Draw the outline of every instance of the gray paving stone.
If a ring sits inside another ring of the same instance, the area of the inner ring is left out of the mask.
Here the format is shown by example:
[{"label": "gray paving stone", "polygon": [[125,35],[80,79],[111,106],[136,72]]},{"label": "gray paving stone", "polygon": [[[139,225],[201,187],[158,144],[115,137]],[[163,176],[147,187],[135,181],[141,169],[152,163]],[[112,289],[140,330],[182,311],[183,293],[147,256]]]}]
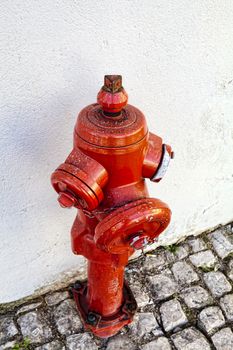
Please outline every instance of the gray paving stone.
[{"label": "gray paving stone", "polygon": [[207,340],[202,333],[195,328],[194,327],[190,327],[183,330],[175,334],[171,337],[177,350],[210,350],[211,348]]},{"label": "gray paving stone", "polygon": [[228,320],[232,322],[233,320],[233,294],[228,294],[226,295],[220,299],[220,305],[227,319]]},{"label": "gray paving stone", "polygon": [[233,282],[233,259],[231,259],[228,264],[227,271],[227,275]]},{"label": "gray paving stone", "polygon": [[187,243],[183,243],[183,244],[176,247],[176,251],[173,253],[167,250],[165,252],[167,261],[170,263],[175,261],[184,259],[185,258],[189,255],[189,245]]},{"label": "gray paving stone", "polygon": [[167,263],[165,251],[159,251],[157,254],[156,250],[154,254],[150,253],[147,254],[143,265],[143,269],[145,272],[149,272],[162,266],[163,268]]},{"label": "gray paving stone", "polygon": [[67,350],[98,350],[98,348],[90,334],[86,333],[81,333],[83,334],[77,334],[67,337],[66,342]]},{"label": "gray paving stone", "polygon": [[81,330],[82,326],[80,319],[77,313],[76,306],[73,300],[67,299],[57,306],[54,311],[54,320],[58,330],[60,334],[65,335],[67,336],[75,333]]},{"label": "gray paving stone", "polygon": [[209,271],[210,269],[214,269],[218,262],[216,258],[213,254],[211,250],[205,250],[207,251],[202,251],[195,254],[189,256],[190,261],[191,261],[194,266],[200,268],[204,271]]},{"label": "gray paving stone", "polygon": [[36,309],[42,305],[42,304],[41,300],[40,302],[33,303],[26,305],[25,305],[21,307],[20,308],[16,313],[16,315],[18,315],[22,313],[28,312],[32,310]]},{"label": "gray paving stone", "polygon": [[32,311],[30,312],[20,316],[17,321],[19,325],[24,338],[27,337],[30,339],[31,343],[39,343],[49,341],[52,337],[52,333],[47,317],[43,311]]},{"label": "gray paving stone", "polygon": [[137,302],[138,308],[141,308],[147,306],[145,305],[153,304],[153,302],[150,298],[148,292],[142,285],[139,281],[135,281],[134,283],[130,284],[130,287]]},{"label": "gray paving stone", "polygon": [[233,223],[231,223],[229,224],[224,227],[226,231],[226,232],[231,233],[233,233]]},{"label": "gray paving stone", "polygon": [[10,341],[2,345],[0,345],[0,350],[12,350],[14,346],[15,344],[16,346],[16,341]]},{"label": "gray paving stone", "polygon": [[204,280],[207,286],[210,290],[214,297],[220,297],[224,294],[231,291],[232,287],[231,285],[223,273],[219,271],[215,272],[209,272],[204,274]]},{"label": "gray paving stone", "polygon": [[200,286],[192,286],[182,290],[181,296],[184,300],[185,304],[190,308],[194,309],[198,309],[208,305],[212,303],[213,300],[208,291],[203,288]]},{"label": "gray paving stone", "polygon": [[140,349],[145,350],[170,350],[172,349],[170,344],[169,343],[168,339],[164,337],[160,337],[155,340],[151,341],[151,342],[141,346]]},{"label": "gray paving stone", "polygon": [[18,331],[13,321],[13,318],[9,316],[0,316],[0,344],[2,344],[9,340],[17,334],[18,334]]},{"label": "gray paving stone", "polygon": [[203,240],[202,238],[196,237],[192,237],[188,239],[188,243],[190,246],[193,253],[196,253],[201,251],[207,249],[207,245],[206,244]]},{"label": "gray paving stone", "polygon": [[144,312],[146,313],[137,313],[134,317],[134,321],[128,326],[132,335],[137,338],[142,338],[148,336],[152,331],[154,335],[163,335],[163,333],[153,313],[149,312]]},{"label": "gray paving stone", "polygon": [[216,350],[232,350],[233,348],[233,334],[231,329],[229,328],[224,328],[219,331],[212,336],[212,340]]},{"label": "gray paving stone", "polygon": [[130,289],[132,284],[133,285],[138,282],[140,283],[141,277],[140,279],[140,274],[138,272],[140,271],[135,272],[137,273],[131,273],[127,272],[125,275],[126,278],[129,285],[130,285]]},{"label": "gray paving stone", "polygon": [[178,327],[180,327],[188,323],[188,320],[178,300],[174,299],[163,303],[160,308],[160,312],[163,325],[165,332],[169,332]]},{"label": "gray paving stone", "polygon": [[125,271],[126,274],[131,275],[135,273],[137,273],[138,275],[139,269],[137,265],[136,266],[136,261],[134,266],[132,262],[131,261],[130,265],[126,266]]},{"label": "gray paving stone", "polygon": [[213,232],[214,233],[209,234],[209,238],[215,250],[219,257],[223,259],[233,254],[233,236],[229,234],[223,229],[219,229]]},{"label": "gray paving stone", "polygon": [[187,262],[183,261],[179,261],[175,263],[174,264],[171,268],[174,275],[175,279],[178,283],[183,285],[186,284],[191,284],[191,283],[199,280],[199,278],[197,274],[194,270]]},{"label": "gray paving stone", "polygon": [[176,283],[173,279],[171,273],[166,270],[159,274],[149,277],[149,280],[152,286],[152,292],[156,301],[161,300],[163,300],[171,296],[178,291],[178,288]]},{"label": "gray paving stone", "polygon": [[52,294],[46,295],[45,297],[45,301],[48,306],[51,306],[56,305],[62,301],[69,298],[69,293],[66,291],[62,291],[64,292],[56,292]]},{"label": "gray paving stone", "polygon": [[[126,335],[119,334],[116,336],[109,339],[106,350],[136,350],[137,348],[137,347],[130,338]],[[72,350],[76,350],[74,349],[69,349]]]},{"label": "gray paving stone", "polygon": [[65,346],[59,341],[55,340],[56,341],[53,341],[49,343],[43,345],[35,348],[35,350],[65,350]]},{"label": "gray paving stone", "polygon": [[211,306],[202,310],[198,316],[198,324],[199,328],[203,330],[209,334],[210,335],[214,333],[218,328],[222,327],[225,323],[225,319],[221,310],[218,306]]}]

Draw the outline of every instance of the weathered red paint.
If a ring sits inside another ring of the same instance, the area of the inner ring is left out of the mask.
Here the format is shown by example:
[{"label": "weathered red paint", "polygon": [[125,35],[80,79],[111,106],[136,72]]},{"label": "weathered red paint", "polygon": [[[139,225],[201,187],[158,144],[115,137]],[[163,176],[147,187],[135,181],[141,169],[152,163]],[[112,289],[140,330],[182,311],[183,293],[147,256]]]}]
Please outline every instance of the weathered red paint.
[{"label": "weathered red paint", "polygon": [[74,147],[65,162],[58,167],[51,177],[53,187],[59,194],[59,203],[64,207],[76,207],[78,212],[71,231],[72,249],[74,253],[85,256],[88,260],[88,279],[86,283],[78,282],[74,285],[73,294],[84,325],[99,337],[108,337],[114,335],[125,325],[131,322],[136,309],[136,302],[128,286],[124,280],[124,270],[129,258],[135,250],[153,242],[170,222],[171,212],[168,206],[158,199],[149,198],[145,178],[156,182],[161,179],[172,155],[171,147],[163,144],[161,138],[148,132],[146,121],[141,111],[127,103],[128,96],[121,84],[121,76],[105,76],[105,84],[98,94],[98,103],[92,104],[84,108],[79,114],[74,132]]}]

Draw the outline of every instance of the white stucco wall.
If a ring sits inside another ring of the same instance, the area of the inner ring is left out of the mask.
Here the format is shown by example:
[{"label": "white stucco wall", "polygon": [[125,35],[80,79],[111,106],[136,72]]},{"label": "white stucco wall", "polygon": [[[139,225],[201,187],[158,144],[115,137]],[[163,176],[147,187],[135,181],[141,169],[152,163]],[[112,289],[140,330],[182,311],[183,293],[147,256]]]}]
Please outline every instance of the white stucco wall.
[{"label": "white stucco wall", "polygon": [[1,195],[0,208],[0,303],[12,301],[30,294],[51,282],[64,277],[63,272],[81,271],[83,259],[72,255],[70,248],[69,231],[75,216],[75,210],[64,210],[58,206],[55,193],[50,185],[50,175],[54,168],[64,160],[72,146],[72,133],[77,114],[82,107],[95,101],[97,92],[102,84],[104,74],[122,74],[130,103],[140,108],[146,115],[150,129],[172,145],[176,155],[167,175],[160,184],[150,184],[151,196],[155,196],[169,203],[173,211],[172,223],[162,239],[162,244],[169,244],[184,236],[197,233],[233,219],[232,191],[233,101],[233,2],[229,0],[198,0],[194,1],[184,0],[118,0],[86,1],[60,0],[1,0],[0,5],[0,104],[1,111],[0,138]]}]

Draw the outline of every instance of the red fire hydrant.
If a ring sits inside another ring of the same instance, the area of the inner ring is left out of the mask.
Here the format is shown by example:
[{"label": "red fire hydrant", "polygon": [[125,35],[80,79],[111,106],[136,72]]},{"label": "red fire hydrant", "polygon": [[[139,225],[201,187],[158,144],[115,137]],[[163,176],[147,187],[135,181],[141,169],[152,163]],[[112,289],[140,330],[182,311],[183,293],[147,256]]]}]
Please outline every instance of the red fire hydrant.
[{"label": "red fire hydrant", "polygon": [[173,153],[170,146],[163,144],[161,138],[148,132],[146,121],[141,111],[127,103],[128,97],[122,85],[122,78],[118,75],[107,75],[97,98],[98,102],[85,107],[79,114],[74,132],[74,146],[66,161],[57,168],[51,177],[52,185],[59,195],[58,201],[62,207],[77,207],[78,212],[71,231],[72,251],[76,254],[85,256],[88,260],[88,282],[78,282],[74,284],[72,291],[79,313],[86,328],[90,330],[96,335],[103,338],[111,336],[118,332],[123,326],[131,322],[138,306],[124,278],[124,269],[134,251],[154,242],[160,233],[168,226],[171,216],[171,211],[167,205],[158,199],[149,198],[145,178],[149,178],[152,182],[158,182],[163,177]]}]

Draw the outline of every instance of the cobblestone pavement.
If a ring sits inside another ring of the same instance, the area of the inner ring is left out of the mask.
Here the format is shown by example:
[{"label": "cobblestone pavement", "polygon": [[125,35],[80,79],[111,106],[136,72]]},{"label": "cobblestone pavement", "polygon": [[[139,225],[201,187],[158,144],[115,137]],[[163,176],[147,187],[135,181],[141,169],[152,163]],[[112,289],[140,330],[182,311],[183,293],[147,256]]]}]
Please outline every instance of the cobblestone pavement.
[{"label": "cobblestone pavement", "polygon": [[[206,350],[210,349],[225,350],[233,350],[233,241],[232,224],[197,237],[190,237],[180,244],[158,249],[143,256],[137,260],[130,263],[126,270],[126,277],[133,291],[138,303],[138,311],[132,324],[126,327],[117,335],[111,338],[103,340],[98,339],[84,330],[76,311],[74,302],[70,297],[67,289],[45,295],[0,315],[0,350],[13,349],[66,350],[121,350],[169,350],[173,349],[182,350]],[[28,338],[31,345],[26,345]]]}]

